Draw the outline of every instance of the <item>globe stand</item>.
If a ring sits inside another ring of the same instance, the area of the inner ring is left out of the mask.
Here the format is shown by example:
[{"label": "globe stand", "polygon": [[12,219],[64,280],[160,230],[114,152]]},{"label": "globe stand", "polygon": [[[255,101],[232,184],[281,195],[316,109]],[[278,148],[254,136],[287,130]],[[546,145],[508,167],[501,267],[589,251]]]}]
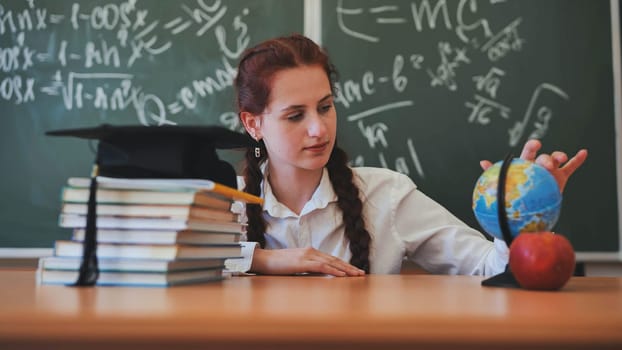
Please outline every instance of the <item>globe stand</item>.
[{"label": "globe stand", "polygon": [[482,286],[493,287],[518,288],[520,288],[520,286],[516,280],[509,267],[509,265],[506,265],[505,271],[501,273],[484,280],[481,283]]},{"label": "globe stand", "polygon": [[[510,152],[505,158],[501,166],[498,180],[497,195],[497,202],[498,216],[500,227],[504,240],[509,249],[513,240],[512,235],[510,231],[505,208],[505,191],[507,175],[508,170],[513,158],[512,154]],[[508,264],[506,264],[505,271],[482,281],[481,286],[513,288],[519,288],[520,286],[512,273]]]}]

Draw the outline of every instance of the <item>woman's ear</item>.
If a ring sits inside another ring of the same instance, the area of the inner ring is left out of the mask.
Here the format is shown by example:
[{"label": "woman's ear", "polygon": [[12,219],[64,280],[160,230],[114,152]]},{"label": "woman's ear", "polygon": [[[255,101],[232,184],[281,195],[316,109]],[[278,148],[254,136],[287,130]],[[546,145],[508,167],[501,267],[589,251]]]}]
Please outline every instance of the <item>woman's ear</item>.
[{"label": "woman's ear", "polygon": [[240,118],[243,125],[246,130],[255,140],[259,141],[261,138],[261,134],[260,130],[261,124],[261,116],[253,114],[249,112],[240,112]]}]

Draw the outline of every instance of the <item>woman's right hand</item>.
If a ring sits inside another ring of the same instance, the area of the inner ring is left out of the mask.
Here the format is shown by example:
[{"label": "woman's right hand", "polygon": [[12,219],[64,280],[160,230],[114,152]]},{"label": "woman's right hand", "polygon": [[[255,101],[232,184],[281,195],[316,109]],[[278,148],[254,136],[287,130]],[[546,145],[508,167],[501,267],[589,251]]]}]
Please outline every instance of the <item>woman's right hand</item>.
[{"label": "woman's right hand", "polygon": [[365,275],[364,271],[336,257],[324,253],[311,247],[303,248],[273,249],[262,249],[257,247],[254,252],[250,272],[263,274],[282,275],[290,275],[298,273],[320,273],[339,277],[348,276],[360,276]]},{"label": "woman's right hand", "polygon": [[[561,193],[563,193],[565,187],[570,177],[585,161],[588,154],[587,150],[583,149],[579,151],[570,160],[565,152],[557,151],[547,154],[536,155],[542,146],[540,140],[532,139],[526,142],[521,153],[520,158],[529,161],[535,162],[548,170],[553,176],[557,182]],[[493,165],[490,161],[484,160],[479,163],[484,171]]]}]

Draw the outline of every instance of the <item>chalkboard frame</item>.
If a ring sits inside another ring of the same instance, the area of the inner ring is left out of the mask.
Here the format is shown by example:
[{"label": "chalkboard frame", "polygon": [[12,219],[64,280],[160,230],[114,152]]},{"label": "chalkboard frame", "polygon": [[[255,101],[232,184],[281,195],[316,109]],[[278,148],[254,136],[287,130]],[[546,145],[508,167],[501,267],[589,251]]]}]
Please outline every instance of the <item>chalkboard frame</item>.
[{"label": "chalkboard frame", "polygon": [[[37,257],[51,254],[54,240],[70,238],[71,230],[58,227],[57,220],[60,209],[60,191],[69,176],[89,176],[95,143],[77,139],[44,136],[50,130],[97,126],[104,123],[118,125],[198,125],[217,124],[239,131],[241,127],[235,111],[232,84],[238,59],[244,49],[266,39],[304,30],[304,0],[216,1],[189,0],[164,2],[157,0],[97,0],[93,1],[53,0],[9,2],[0,6],[2,37],[2,71],[8,73],[0,79],[0,110],[5,117],[2,145],[3,181],[0,187],[2,211],[0,215],[0,257]],[[223,151],[222,157],[235,164],[242,152]]]},{"label": "chalkboard frame", "polygon": [[[611,7],[612,39],[612,58],[614,70],[614,101],[616,140],[616,158],[618,218],[622,219],[622,98],[622,80],[621,76],[622,69],[620,24],[621,10],[620,5],[618,0],[610,0]],[[316,41],[321,44],[321,33],[322,23],[321,12],[322,0],[304,0],[304,33]],[[0,247],[0,258],[33,258],[50,255],[52,252],[52,248],[22,248]],[[578,252],[577,257],[578,261],[588,262],[611,261],[622,261],[622,251],[616,252]],[[618,219],[619,225],[618,232],[619,246],[622,247],[622,221]]]},{"label": "chalkboard frame", "polygon": [[[621,14],[620,5],[618,0],[610,0],[609,3],[611,19],[611,60],[613,71],[613,99],[612,104],[615,132],[614,143],[616,148],[614,157],[615,165],[615,170],[614,179],[617,186],[616,197],[615,201],[617,204],[617,233],[614,238],[617,242],[617,250],[613,251],[583,250],[577,248],[577,257],[578,261],[591,262],[608,262],[613,261],[617,262],[622,261],[622,135],[622,103],[620,102],[622,94],[621,79],[621,59],[620,48],[621,44],[620,33],[620,20]],[[359,7],[358,11],[363,11],[364,6],[357,3],[349,3],[350,7]],[[328,3],[335,7],[333,2]],[[316,40],[321,41],[321,36]]]}]

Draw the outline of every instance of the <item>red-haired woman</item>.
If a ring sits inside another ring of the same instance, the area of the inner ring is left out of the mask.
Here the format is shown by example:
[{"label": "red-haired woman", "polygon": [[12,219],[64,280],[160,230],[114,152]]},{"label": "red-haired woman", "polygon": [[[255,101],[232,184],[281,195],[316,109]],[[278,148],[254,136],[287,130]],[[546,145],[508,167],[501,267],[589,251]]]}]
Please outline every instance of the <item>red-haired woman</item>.
[{"label": "red-haired woman", "polygon": [[[247,238],[244,249],[245,260],[228,261],[228,266],[234,270],[271,274],[320,273],[338,276],[357,276],[369,273],[399,273],[404,256],[431,273],[490,275],[503,272],[508,258],[507,247],[504,242],[490,242],[479,232],[467,226],[440,205],[424,195],[407,176],[387,169],[364,167],[352,168],[348,166],[346,153],[337,146],[334,95],[335,70],[324,51],[310,39],[298,34],[266,41],[244,52],[239,64],[235,84],[239,117],[249,135],[257,141],[257,148],[247,151],[244,175],[245,191],[265,198],[264,206],[248,205],[245,212],[248,221]],[[541,143],[533,139],[525,144],[521,157],[543,164],[556,178],[562,191],[570,175],[586,160],[587,152],[581,149],[571,160],[562,151],[535,157]],[[490,162],[482,162],[482,168],[490,167]]]}]

